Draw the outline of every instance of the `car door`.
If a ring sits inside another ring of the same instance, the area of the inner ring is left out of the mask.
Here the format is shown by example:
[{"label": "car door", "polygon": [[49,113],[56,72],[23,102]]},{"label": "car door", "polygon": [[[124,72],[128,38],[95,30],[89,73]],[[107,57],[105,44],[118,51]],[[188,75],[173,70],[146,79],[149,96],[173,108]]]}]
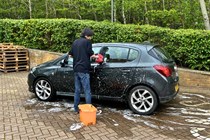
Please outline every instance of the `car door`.
[{"label": "car door", "polygon": [[[92,96],[97,96],[98,94],[97,92],[98,88],[98,84],[99,86],[98,81],[98,77],[96,73],[96,68],[100,65],[94,62],[96,61],[93,59],[91,59],[91,65],[90,76],[90,80],[91,92]],[[101,48],[101,46],[96,46],[98,47],[94,47],[93,50],[95,54],[98,54]]]},{"label": "car door", "polygon": [[[60,66],[57,70],[55,74],[55,79],[57,84],[55,85],[57,90],[57,92],[59,92],[65,94],[74,93],[74,81],[73,64],[73,59],[71,58],[66,59],[68,60],[66,64],[61,65],[59,61]],[[60,60],[63,61],[65,60]]]},{"label": "car door", "polygon": [[130,84],[132,76],[132,67],[136,64],[132,64],[132,62],[128,62],[127,59],[128,61],[129,48],[118,46],[105,46],[108,47],[108,51],[106,53],[107,60],[103,64],[95,66],[94,71],[94,81],[98,88],[95,87],[97,92],[96,93],[101,96],[116,97],[121,97],[126,87]]}]

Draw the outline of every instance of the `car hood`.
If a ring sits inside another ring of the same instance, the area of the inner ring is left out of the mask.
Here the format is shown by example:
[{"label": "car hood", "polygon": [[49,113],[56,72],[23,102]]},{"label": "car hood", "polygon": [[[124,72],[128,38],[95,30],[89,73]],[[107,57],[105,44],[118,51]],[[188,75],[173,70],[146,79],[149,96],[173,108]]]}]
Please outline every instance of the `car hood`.
[{"label": "car hood", "polygon": [[52,65],[53,61],[53,60],[49,61],[48,61],[44,63],[40,64],[35,67],[39,68],[44,67]]}]

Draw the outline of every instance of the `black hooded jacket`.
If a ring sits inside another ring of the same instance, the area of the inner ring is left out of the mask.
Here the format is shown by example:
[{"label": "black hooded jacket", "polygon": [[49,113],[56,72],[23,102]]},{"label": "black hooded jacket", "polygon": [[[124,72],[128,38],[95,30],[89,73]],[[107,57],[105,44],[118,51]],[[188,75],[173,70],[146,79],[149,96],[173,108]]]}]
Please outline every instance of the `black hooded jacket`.
[{"label": "black hooded jacket", "polygon": [[94,53],[92,49],[92,45],[91,41],[85,38],[86,37],[82,37],[78,39],[73,42],[71,50],[69,52],[69,56],[70,54],[73,58],[73,64],[74,72],[89,73],[90,69],[90,55],[91,57]]}]

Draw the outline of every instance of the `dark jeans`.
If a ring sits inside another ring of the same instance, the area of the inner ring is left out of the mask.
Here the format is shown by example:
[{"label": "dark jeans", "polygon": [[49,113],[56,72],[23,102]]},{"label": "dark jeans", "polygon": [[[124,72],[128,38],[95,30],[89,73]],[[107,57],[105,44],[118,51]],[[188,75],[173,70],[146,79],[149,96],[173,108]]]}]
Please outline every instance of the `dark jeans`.
[{"label": "dark jeans", "polygon": [[74,73],[75,81],[75,88],[74,103],[74,108],[75,112],[79,112],[78,106],[80,102],[80,94],[82,90],[82,88],[83,88],[85,96],[86,104],[91,104],[91,97],[90,82],[90,75],[88,73],[84,73],[76,72]]}]

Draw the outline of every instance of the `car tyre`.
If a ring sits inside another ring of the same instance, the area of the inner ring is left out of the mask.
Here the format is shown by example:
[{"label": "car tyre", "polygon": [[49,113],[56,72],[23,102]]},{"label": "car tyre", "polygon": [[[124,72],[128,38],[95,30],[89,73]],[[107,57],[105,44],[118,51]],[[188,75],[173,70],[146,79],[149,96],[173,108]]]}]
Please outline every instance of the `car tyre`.
[{"label": "car tyre", "polygon": [[158,100],[156,95],[153,90],[145,86],[136,86],[130,91],[128,101],[129,105],[133,112],[134,112],[141,115],[151,115],[156,109],[158,105]]},{"label": "car tyre", "polygon": [[52,85],[48,79],[44,78],[40,78],[36,80],[34,85],[34,89],[36,97],[40,100],[43,101],[51,101],[55,98],[56,94],[55,96],[55,91],[53,87],[52,86]]}]

